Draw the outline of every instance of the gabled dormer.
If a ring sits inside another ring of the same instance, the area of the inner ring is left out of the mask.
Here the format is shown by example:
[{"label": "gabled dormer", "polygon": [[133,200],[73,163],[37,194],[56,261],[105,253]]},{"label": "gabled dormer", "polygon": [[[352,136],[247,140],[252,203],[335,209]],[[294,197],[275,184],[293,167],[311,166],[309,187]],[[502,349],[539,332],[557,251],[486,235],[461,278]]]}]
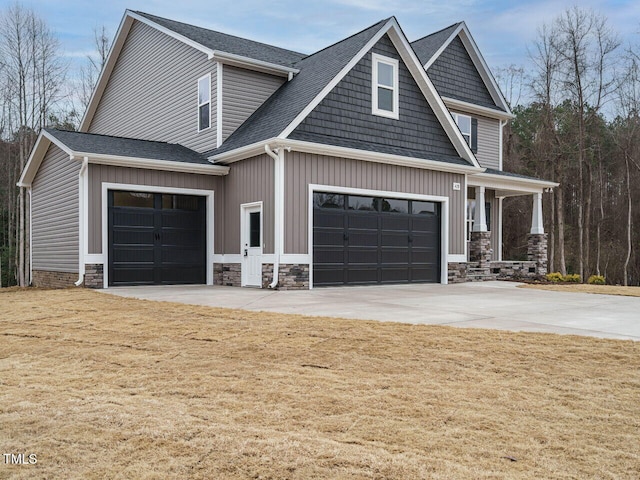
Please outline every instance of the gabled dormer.
[{"label": "gabled dormer", "polygon": [[483,167],[502,170],[502,128],[506,121],[513,117],[508,105],[484,59],[464,22],[460,22],[421,39],[415,41],[411,44],[437,90],[478,160]]},{"label": "gabled dormer", "polygon": [[298,71],[293,65],[302,58],[303,54],[185,24],[140,12],[127,11],[118,30],[113,46],[80,127],[79,131],[181,144],[198,152],[208,151],[221,145],[257,108]]}]

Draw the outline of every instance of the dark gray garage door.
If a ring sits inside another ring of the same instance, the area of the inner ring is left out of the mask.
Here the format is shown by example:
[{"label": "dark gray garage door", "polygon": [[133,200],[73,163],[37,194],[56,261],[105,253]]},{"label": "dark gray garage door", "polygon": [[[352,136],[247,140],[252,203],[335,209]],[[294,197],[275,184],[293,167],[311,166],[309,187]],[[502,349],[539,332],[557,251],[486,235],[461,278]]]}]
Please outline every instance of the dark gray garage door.
[{"label": "dark gray garage door", "polygon": [[155,193],[109,191],[108,198],[109,285],[180,284],[206,284],[206,210],[205,197]]},{"label": "dark gray garage door", "polygon": [[400,199],[321,193],[315,193],[313,215],[313,286],[427,282],[440,282],[440,203]]}]

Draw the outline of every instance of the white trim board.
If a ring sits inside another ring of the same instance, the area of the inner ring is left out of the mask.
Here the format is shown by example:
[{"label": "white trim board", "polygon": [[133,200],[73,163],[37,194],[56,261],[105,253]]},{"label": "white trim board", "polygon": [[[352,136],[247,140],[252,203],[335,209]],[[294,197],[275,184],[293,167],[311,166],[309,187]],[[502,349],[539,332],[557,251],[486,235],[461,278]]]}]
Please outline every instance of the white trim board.
[{"label": "white trim board", "polygon": [[415,200],[437,202],[441,204],[441,238],[440,267],[441,271],[440,280],[440,284],[448,284],[449,234],[449,197],[431,195],[407,193],[402,192],[366,189],[315,184],[308,184],[308,241],[309,263],[309,288],[313,289],[313,193],[318,192],[372,196],[390,197],[400,199]]},{"label": "white trim board", "polygon": [[108,182],[101,182],[101,215],[102,237],[103,281],[103,288],[109,288],[108,283],[108,202],[108,191],[113,190],[134,191],[138,192],[157,193],[204,196],[206,197],[206,263],[206,285],[213,285],[213,279],[214,265],[213,261],[214,241],[214,191],[210,190],[157,186]]}]

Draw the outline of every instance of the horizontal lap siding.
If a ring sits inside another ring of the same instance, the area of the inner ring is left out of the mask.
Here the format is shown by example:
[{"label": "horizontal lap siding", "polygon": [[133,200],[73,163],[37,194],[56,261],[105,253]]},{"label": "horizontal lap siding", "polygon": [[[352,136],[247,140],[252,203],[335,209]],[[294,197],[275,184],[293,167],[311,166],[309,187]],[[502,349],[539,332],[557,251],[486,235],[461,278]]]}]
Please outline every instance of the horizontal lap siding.
[{"label": "horizontal lap siding", "polygon": [[264,154],[259,156],[237,162],[231,165],[230,173],[225,177],[225,221],[224,254],[239,254],[241,239],[240,209],[242,204],[263,201],[263,237],[266,245],[263,253],[274,253],[273,240],[274,206],[274,162],[268,155]]},{"label": "horizontal lap siding", "polygon": [[55,145],[51,145],[45,156],[32,185],[32,242],[33,270],[44,270],[77,273],[79,260],[79,208],[78,175],[81,165],[78,161],[70,160],[68,155]]},{"label": "horizontal lap siding", "polygon": [[[216,66],[205,54],[142,23],[134,21],[128,36],[89,128],[89,132],[94,133],[176,143],[201,152],[216,148],[215,85]],[[198,132],[197,80],[208,73],[212,74],[212,105],[211,128]]]},{"label": "horizontal lap siding", "polygon": [[102,254],[102,182],[164,187],[184,188],[214,191],[214,227],[215,253],[222,253],[222,249],[224,229],[224,204],[223,177],[214,176],[140,169],[90,164],[89,169],[89,254]]},{"label": "horizontal lap siding", "polygon": [[230,66],[224,64],[223,68],[222,97],[222,135],[223,141],[227,138],[267,99],[285,82],[284,78]]},{"label": "horizontal lap siding", "polygon": [[453,112],[473,117],[477,119],[478,123],[477,136],[478,134],[478,147],[476,157],[482,167],[489,168],[500,169],[499,159],[501,146],[500,139],[500,122],[499,120],[477,115],[460,110],[450,110]]},{"label": "horizontal lap siding", "polygon": [[441,172],[385,164],[296,152],[286,154],[285,171],[285,254],[306,254],[308,249],[308,206],[309,184],[315,184],[427,195],[432,195],[449,197],[449,254],[464,254],[465,230],[464,194],[462,190],[453,191],[452,184],[457,182],[464,186],[464,175]]}]

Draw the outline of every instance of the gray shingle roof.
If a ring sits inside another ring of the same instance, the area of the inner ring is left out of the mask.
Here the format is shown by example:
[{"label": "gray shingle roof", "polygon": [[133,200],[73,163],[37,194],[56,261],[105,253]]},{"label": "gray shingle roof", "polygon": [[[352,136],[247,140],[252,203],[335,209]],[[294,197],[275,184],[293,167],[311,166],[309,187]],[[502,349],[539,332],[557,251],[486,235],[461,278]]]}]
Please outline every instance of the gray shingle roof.
[{"label": "gray shingle roof", "polygon": [[207,165],[211,164],[204,156],[181,145],[168,143],[94,134],[68,131],[47,128],[46,131],[72,150],[80,153],[113,155],[127,157],[140,158]]},{"label": "gray shingle roof", "polygon": [[299,61],[295,66],[301,70],[291,81],[287,82],[279,89],[260,107],[226,140],[220,148],[205,153],[210,156],[228,151],[277,136],[299,115],[323,89],[376,34],[387,23],[387,18],[368,28]]},{"label": "gray shingle roof", "polygon": [[306,56],[305,54],[234,36],[156,16],[135,10],[135,13],[206,47],[211,49],[280,65],[290,67]]},{"label": "gray shingle roof", "polygon": [[426,64],[451,35],[456,28],[462,23],[458,22],[437,32],[431,34],[415,41],[411,43],[411,45],[419,59],[422,65]]}]

